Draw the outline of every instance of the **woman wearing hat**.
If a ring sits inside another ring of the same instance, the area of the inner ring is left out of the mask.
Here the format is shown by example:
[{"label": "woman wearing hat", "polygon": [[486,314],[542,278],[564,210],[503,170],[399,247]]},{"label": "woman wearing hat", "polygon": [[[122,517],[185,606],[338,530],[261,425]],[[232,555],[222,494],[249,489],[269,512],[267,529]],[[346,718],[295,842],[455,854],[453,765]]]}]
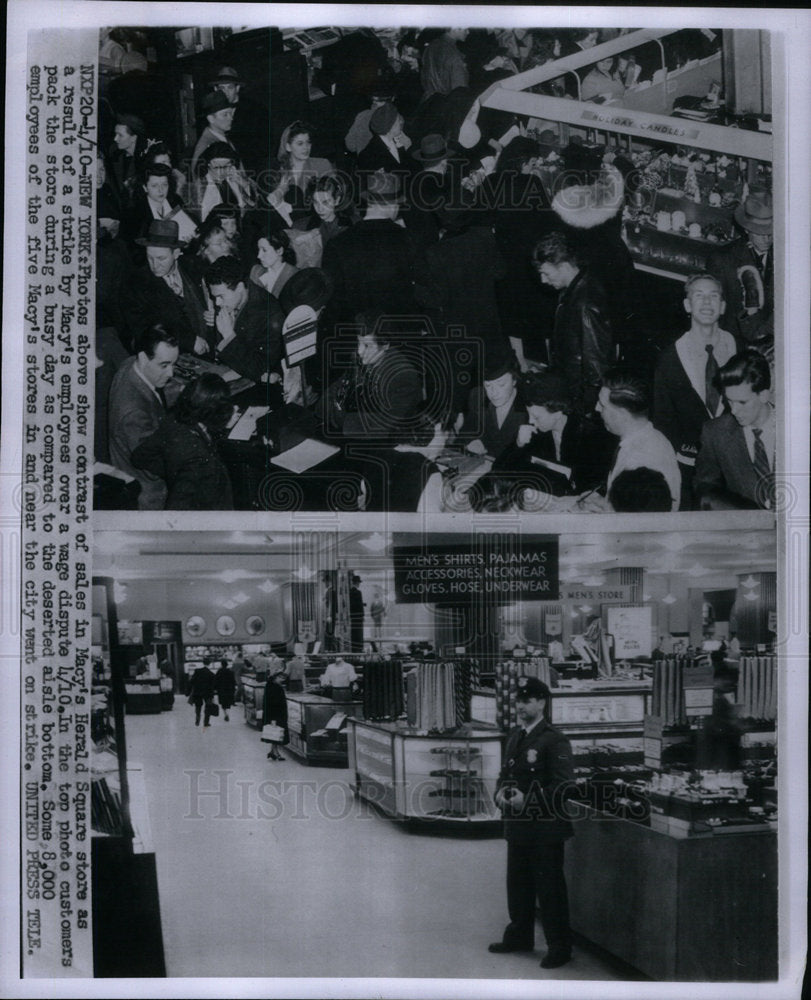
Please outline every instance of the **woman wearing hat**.
[{"label": "woman wearing hat", "polygon": [[280,139],[277,162],[273,174],[269,203],[290,226],[308,215],[312,205],[312,190],[318,178],[332,171],[332,166],[327,159],[311,156],[314,128],[305,122],[297,120],[286,127]]},{"label": "woman wearing hat", "polygon": [[404,119],[393,103],[387,101],[376,108],[369,119],[369,129],[373,137],[358,156],[357,163],[358,172],[369,174],[381,169],[391,173],[408,172],[410,166],[407,160],[406,152],[411,145],[411,140],[403,131]]},{"label": "woman wearing hat", "polygon": [[557,496],[578,494],[599,487],[606,479],[617,441],[595,422],[574,414],[572,400],[563,380],[554,373],[545,372],[525,377],[519,389],[528,420],[519,427],[514,443],[497,458],[490,473],[480,480],[469,496],[474,509],[502,510],[525,505],[524,491],[528,489]]},{"label": "woman wearing hat", "polygon": [[[286,675],[283,663],[282,668],[271,672],[265,686],[263,701],[262,720],[263,733],[261,737],[262,741],[270,744],[270,749],[267,755],[268,759],[280,761],[285,759],[278,748],[289,743],[288,712],[285,689]],[[264,735],[264,727],[272,725],[279,728],[277,732],[273,734],[274,739]]]},{"label": "woman wearing hat", "polygon": [[438,215],[445,207],[451,196],[448,174],[448,160],[459,149],[456,145],[448,142],[442,134],[432,133],[423,137],[417,149],[412,151],[412,158],[418,162],[419,167],[410,184],[409,229],[423,246],[427,247],[439,241],[440,225]]},{"label": "woman wearing hat", "polygon": [[525,413],[518,394],[518,381],[515,358],[509,349],[504,349],[485,364],[483,387],[473,389],[459,434],[461,439],[467,442],[466,449],[473,454],[495,459],[515,441],[519,428],[525,420]]}]

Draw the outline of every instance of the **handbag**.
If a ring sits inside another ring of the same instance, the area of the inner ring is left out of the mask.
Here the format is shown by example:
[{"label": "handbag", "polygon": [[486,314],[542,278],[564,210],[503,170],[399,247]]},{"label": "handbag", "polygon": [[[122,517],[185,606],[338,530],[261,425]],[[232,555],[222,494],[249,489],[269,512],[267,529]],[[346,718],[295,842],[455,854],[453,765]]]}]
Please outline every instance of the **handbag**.
[{"label": "handbag", "polygon": [[210,702],[208,706],[208,712],[209,716],[219,716],[220,712],[220,706],[215,702]]},{"label": "handbag", "polygon": [[284,729],[274,722],[263,726],[260,738],[262,742],[275,743],[284,743]]}]

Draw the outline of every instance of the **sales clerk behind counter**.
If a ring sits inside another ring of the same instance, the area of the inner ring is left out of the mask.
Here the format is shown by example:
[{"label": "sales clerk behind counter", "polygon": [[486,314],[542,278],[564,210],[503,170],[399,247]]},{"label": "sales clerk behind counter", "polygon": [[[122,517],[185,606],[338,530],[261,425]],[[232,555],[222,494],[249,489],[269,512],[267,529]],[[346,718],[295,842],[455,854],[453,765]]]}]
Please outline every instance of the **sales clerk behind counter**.
[{"label": "sales clerk behind counter", "polygon": [[321,687],[340,688],[349,688],[352,683],[359,678],[353,666],[349,663],[339,654],[336,660],[328,665],[325,671],[320,678]]}]

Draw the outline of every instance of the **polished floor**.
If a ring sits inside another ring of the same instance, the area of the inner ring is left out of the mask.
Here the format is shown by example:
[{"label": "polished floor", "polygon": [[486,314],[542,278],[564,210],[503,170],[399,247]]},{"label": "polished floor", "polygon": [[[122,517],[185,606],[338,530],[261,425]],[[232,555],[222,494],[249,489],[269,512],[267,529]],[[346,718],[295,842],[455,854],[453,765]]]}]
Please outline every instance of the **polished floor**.
[{"label": "polished floor", "polygon": [[504,874],[507,848],[501,838],[475,839],[410,832],[374,812],[352,796],[349,770],[306,767],[292,757],[278,763],[270,761],[256,731],[243,724],[241,706],[233,708],[230,721],[215,717],[209,730],[194,725],[193,708],[178,698],[171,713],[127,717],[129,762],[142,764],[156,861],[167,972],[169,977],[358,977],[520,980],[620,980],[623,975],[584,946],[576,947],[572,963],[551,972],[538,967],[545,947],[539,925],[536,954],[490,955],[486,945],[500,937],[506,918]]}]

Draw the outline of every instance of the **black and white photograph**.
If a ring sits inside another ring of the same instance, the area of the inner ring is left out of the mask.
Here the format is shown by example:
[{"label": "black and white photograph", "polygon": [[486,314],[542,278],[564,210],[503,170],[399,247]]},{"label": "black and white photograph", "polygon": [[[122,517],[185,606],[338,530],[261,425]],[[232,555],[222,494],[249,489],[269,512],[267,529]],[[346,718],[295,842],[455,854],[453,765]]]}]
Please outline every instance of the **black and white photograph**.
[{"label": "black and white photograph", "polygon": [[649,998],[794,1000],[803,995],[807,948],[808,534],[810,317],[811,21],[808,11],[719,8],[217,4],[12,0],[7,35],[0,595],[2,743],[0,990],[5,996]]}]

